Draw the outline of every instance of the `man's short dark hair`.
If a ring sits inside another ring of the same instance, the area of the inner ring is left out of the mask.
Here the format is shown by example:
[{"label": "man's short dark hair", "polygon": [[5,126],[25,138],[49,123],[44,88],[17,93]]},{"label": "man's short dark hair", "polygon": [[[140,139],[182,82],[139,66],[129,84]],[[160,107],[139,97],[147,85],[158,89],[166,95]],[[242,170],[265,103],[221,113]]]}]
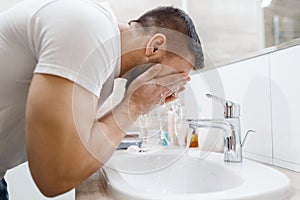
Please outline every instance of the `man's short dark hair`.
[{"label": "man's short dark hair", "polygon": [[159,7],[149,11],[145,13],[136,20],[132,20],[131,22],[135,22],[139,23],[143,27],[148,27],[146,28],[156,27],[163,28],[179,32],[189,37],[190,42],[189,43],[189,49],[195,56],[195,61],[194,65],[196,69],[200,69],[204,67],[204,59],[200,40],[195,29],[194,23],[191,19],[183,10],[169,6],[165,7]]}]

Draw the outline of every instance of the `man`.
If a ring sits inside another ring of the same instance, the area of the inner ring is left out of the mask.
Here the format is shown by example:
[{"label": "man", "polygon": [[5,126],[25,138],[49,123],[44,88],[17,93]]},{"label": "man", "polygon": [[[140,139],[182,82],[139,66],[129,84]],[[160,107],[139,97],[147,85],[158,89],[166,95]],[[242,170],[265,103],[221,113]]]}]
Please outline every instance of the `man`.
[{"label": "man", "polygon": [[[27,0],[0,15],[0,170],[0,199],[8,199],[4,177],[6,171],[28,160],[32,177],[42,193],[47,196],[56,196],[73,188],[105,164],[124,136],[126,131],[139,115],[147,113],[152,107],[163,100],[172,101],[177,96],[171,95],[176,91],[182,91],[189,78],[188,74],[194,68],[203,68],[203,57],[200,42],[191,19],[181,10],[170,7],[162,7],[147,12],[137,20],[133,20],[128,24],[118,24],[108,5],[91,0]],[[122,76],[137,66],[147,66],[142,74],[132,81],[126,92],[123,100],[111,112],[96,121],[96,112],[112,91],[114,79]]]}]

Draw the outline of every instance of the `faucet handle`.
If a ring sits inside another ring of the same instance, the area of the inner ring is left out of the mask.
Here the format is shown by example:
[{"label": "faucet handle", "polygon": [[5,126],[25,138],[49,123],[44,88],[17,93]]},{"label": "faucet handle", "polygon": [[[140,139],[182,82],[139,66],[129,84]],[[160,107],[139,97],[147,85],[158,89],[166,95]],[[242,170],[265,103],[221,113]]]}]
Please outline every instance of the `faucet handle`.
[{"label": "faucet handle", "polygon": [[240,115],[240,105],[231,101],[225,99],[211,94],[206,94],[207,97],[217,101],[223,104],[224,108],[224,118],[238,118]]},{"label": "faucet handle", "polygon": [[247,137],[249,133],[256,133],[256,131],[254,130],[249,130],[245,133],[247,134],[244,136],[243,142],[242,140],[241,146],[243,147]]}]

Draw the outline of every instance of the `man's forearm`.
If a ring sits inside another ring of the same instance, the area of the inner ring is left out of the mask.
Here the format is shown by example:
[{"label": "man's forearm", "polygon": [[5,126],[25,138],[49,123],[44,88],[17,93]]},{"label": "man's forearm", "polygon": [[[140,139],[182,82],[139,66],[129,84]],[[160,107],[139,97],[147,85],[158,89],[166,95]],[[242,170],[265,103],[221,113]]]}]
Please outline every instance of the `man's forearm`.
[{"label": "man's forearm", "polygon": [[124,137],[128,129],[133,123],[139,115],[137,110],[134,104],[129,100],[125,100],[119,105],[113,109],[111,113],[94,124],[92,129],[91,136],[86,146],[87,148],[98,161],[103,164],[108,160],[121,141]]}]

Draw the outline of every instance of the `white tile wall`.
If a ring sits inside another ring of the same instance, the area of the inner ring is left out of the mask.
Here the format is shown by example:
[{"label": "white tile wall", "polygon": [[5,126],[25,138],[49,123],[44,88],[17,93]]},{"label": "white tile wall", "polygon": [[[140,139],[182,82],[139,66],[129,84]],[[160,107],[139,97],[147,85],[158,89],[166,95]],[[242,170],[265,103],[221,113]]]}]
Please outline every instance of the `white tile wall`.
[{"label": "white tile wall", "polygon": [[274,155],[274,163],[284,167],[291,168],[300,172],[300,116],[299,118],[300,110],[300,83],[299,79],[300,73],[300,45],[279,51],[270,54],[271,76],[272,111],[273,125]]},{"label": "white tile wall", "polygon": [[184,94],[185,96],[185,104],[186,114],[187,118],[210,118],[218,116],[218,117],[222,117],[222,111],[221,107],[215,106],[216,104],[208,99],[205,95],[209,93],[210,94],[224,94],[224,91],[221,79],[217,69],[216,70],[212,70],[202,73],[196,73],[191,76],[192,78]]},{"label": "white tile wall", "polygon": [[[249,135],[244,147],[244,154],[246,157],[294,170],[300,171],[300,93],[300,83],[299,79],[300,73],[300,45],[275,52],[235,63],[216,69],[193,75],[190,85],[191,87],[187,89],[186,106],[188,115],[200,118],[211,118],[222,117],[223,107],[217,103],[213,103],[205,97],[205,93],[209,93],[226,98],[241,105],[241,122],[242,138],[248,129],[255,129],[257,134]],[[215,137],[208,134],[205,142],[210,141],[208,137]]]},{"label": "white tile wall", "polygon": [[[248,129],[256,130],[256,134],[249,135],[245,144],[244,149],[249,157],[257,159],[263,162],[270,163],[272,162],[272,143],[271,120],[270,93],[269,68],[269,59],[268,55],[258,57],[229,65],[213,70],[206,71],[201,74],[194,75],[190,84],[197,103],[197,107],[192,108],[192,101],[188,106],[190,111],[194,111],[198,109],[201,118],[222,117],[223,111],[223,106],[218,103],[211,104],[213,103],[205,97],[205,93],[211,93],[228,99],[241,105],[241,122],[242,138]],[[193,95],[188,95],[189,99]]]},{"label": "white tile wall", "polygon": [[[241,105],[241,123],[242,139],[248,129],[253,129],[257,133],[249,135],[245,144],[244,149],[246,152],[263,157],[272,158],[272,143],[271,120],[270,93],[269,70],[269,60],[268,55],[265,55],[236,63],[220,68],[219,72],[221,76],[225,91],[226,98]],[[269,160],[263,159],[262,162],[268,162]],[[249,153],[248,156],[252,157]]]}]

